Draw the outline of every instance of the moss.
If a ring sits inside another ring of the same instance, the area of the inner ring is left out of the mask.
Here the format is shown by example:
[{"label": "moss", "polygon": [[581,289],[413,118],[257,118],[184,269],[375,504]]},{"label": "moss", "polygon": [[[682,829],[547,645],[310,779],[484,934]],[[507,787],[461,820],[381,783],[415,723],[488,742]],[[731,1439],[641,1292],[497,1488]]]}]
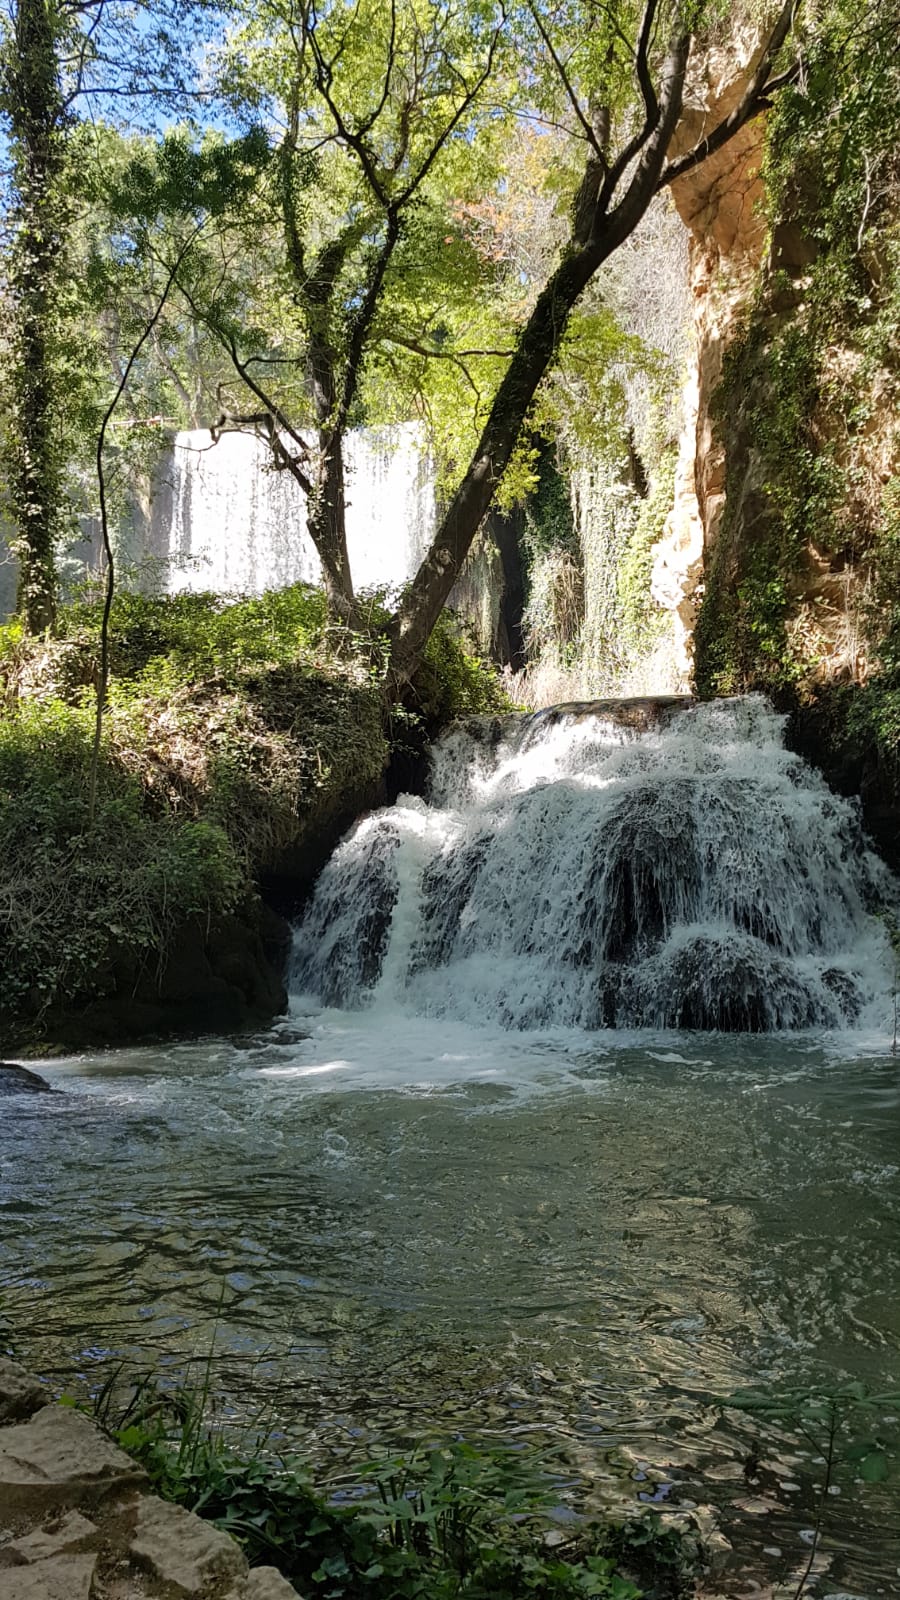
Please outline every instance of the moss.
[{"label": "moss", "polygon": [[[899,17],[895,0],[875,14],[851,0],[829,1],[814,20],[804,86],[781,94],[768,120],[765,171],[772,251],[745,328],[728,353],[713,410],[727,459],[726,508],[716,544],[707,559],[706,588],[695,637],[697,690],[706,695],[760,688],[778,694],[820,682],[835,670],[853,673],[858,667],[837,646],[842,617],[817,578],[834,577],[861,597],[890,562],[890,519],[882,495],[878,441],[891,427],[900,385],[900,225],[897,218],[900,69],[892,42]],[[865,616],[870,658],[885,651],[893,624],[882,583],[879,605]]]}]

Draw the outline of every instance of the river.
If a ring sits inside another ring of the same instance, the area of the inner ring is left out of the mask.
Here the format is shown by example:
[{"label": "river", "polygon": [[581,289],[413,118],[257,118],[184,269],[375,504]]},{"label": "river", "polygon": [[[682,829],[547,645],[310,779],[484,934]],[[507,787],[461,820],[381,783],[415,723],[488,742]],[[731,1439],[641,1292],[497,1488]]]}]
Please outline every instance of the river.
[{"label": "river", "polygon": [[[339,1480],[361,1460],[456,1436],[552,1447],[575,1503],[711,1507],[734,1551],[720,1585],[734,1595],[750,1592],[744,1575],[785,1583],[805,1559],[823,1488],[822,1452],[790,1426],[769,1427],[719,1402],[743,1387],[832,1389],[855,1379],[876,1393],[900,1390],[900,1063],[890,1052],[889,979],[880,968],[882,931],[846,890],[849,950],[819,917],[816,949],[795,957],[783,939],[776,972],[794,1006],[801,979],[782,969],[795,959],[812,1003],[832,1003],[820,975],[839,967],[856,986],[855,1022],[770,1033],[584,1026],[562,952],[564,1001],[534,1026],[525,1015],[556,994],[529,915],[532,978],[513,989],[507,949],[479,958],[471,943],[494,889],[469,890],[454,981],[446,947],[423,981],[415,917],[428,917],[425,874],[460,826],[422,825],[422,802],[408,802],[408,832],[420,863],[417,911],[399,846],[394,906],[380,934],[370,921],[369,1004],[351,1010],[296,989],[290,1015],[267,1032],[244,1040],[158,1046],[42,1065],[57,1094],[4,1099],[0,1128],[1,1300],[28,1359],[59,1385],[96,1387],[120,1360],[172,1384],[209,1363],[218,1416],[235,1427],[272,1433]],[[900,1593],[900,1532],[895,1503],[900,1441],[891,1409],[858,1418],[845,1405],[836,1479],[824,1506],[822,1595]],[[666,922],[655,946],[616,953],[617,967],[644,968],[687,940]],[[882,1483],[859,1482],[860,1429],[896,1474]],[[308,978],[323,922],[315,904],[298,936],[297,971]],[[517,1027],[484,1012],[492,983],[519,1012]],[[707,965],[713,924],[680,894],[688,928],[702,927]],[[786,795],[809,793],[785,755]],[[396,813],[361,825],[364,830],[407,827]],[[596,782],[593,803],[610,808],[609,783]],[[530,881],[541,874],[538,846],[530,843]],[[841,848],[856,883],[861,869],[847,842]],[[641,984],[618,977],[630,1007]],[[547,940],[561,952],[562,935],[549,918]]]}]

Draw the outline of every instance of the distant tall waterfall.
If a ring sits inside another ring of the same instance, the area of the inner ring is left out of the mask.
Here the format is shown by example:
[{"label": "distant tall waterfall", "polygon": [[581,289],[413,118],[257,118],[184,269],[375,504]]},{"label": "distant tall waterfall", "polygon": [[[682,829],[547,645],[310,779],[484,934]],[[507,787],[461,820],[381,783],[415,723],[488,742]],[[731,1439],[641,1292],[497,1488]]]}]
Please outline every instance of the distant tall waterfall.
[{"label": "distant tall waterfall", "polygon": [[871,912],[896,898],[896,883],[866,846],[853,804],[839,798],[781,742],[783,720],[759,697],[701,705],[668,704],[638,733],[631,714],[565,709],[449,733],[435,750],[429,803],[409,796],[361,821],[327,864],[295,942],[293,986],[341,1008],[368,1004],[512,1027],[678,1028],[760,1032],[884,1024],[890,1013],[892,959],[884,927]]},{"label": "distant tall waterfall", "polygon": [[[158,472],[149,533],[149,553],[161,568],[156,583],[167,592],[207,590],[252,593],[298,581],[319,582],[320,565],[306,530],[306,500],[290,474],[274,470],[264,440],[239,432],[224,433],[215,445],[206,429],[178,433]],[[346,447],[347,534],[351,567],[356,588],[403,583],[413,575],[433,533],[435,518],[434,485],[429,463],[413,423],[386,429],[369,429],[349,435]]]}]

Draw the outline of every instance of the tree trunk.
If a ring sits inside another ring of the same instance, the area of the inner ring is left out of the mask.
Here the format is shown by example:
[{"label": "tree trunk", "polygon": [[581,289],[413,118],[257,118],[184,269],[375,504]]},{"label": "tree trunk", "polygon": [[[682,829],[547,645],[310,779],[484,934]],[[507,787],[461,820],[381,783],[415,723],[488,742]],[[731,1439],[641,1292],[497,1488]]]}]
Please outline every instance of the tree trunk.
[{"label": "tree trunk", "polygon": [[597,238],[581,246],[570,245],[552,278],[543,290],[518,341],[517,348],[501,384],[474,458],[448,509],[430,549],[411,584],[395,618],[392,633],[390,664],[391,689],[397,689],[414,671],[508,463],[538,387],[562,340],[570,313],[594,272],[621,241],[618,228],[609,227]]},{"label": "tree trunk", "polygon": [[62,525],[62,481],[57,379],[54,358],[54,317],[64,218],[59,188],[65,119],[60,89],[57,56],[57,20],[51,0],[19,0],[1,81],[14,161],[13,244],[9,269],[9,292],[11,316],[9,389],[10,412],[3,449],[16,536],[14,548],[20,564],[19,605],[30,632],[41,632],[54,625],[56,602],[55,550]]},{"label": "tree trunk", "polygon": [[346,541],[343,436],[323,430],[319,433],[320,467],[316,480],[316,492],[308,502],[307,523],[310,537],[321,559],[329,620],[353,627],[356,619],[356,607]]}]

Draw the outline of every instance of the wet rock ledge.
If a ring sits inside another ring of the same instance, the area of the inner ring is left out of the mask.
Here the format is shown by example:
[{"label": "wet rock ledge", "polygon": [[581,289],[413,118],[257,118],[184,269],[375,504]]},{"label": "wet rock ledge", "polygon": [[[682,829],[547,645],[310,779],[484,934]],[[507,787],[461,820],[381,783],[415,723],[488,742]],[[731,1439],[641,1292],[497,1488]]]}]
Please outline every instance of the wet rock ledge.
[{"label": "wet rock ledge", "polygon": [[274,1567],[250,1568],[240,1548],[232,1538],[196,1516],[151,1494],[144,1472],[83,1413],[47,1401],[47,1393],[21,1366],[0,1356],[0,1600],[297,1600],[297,1592]]}]

